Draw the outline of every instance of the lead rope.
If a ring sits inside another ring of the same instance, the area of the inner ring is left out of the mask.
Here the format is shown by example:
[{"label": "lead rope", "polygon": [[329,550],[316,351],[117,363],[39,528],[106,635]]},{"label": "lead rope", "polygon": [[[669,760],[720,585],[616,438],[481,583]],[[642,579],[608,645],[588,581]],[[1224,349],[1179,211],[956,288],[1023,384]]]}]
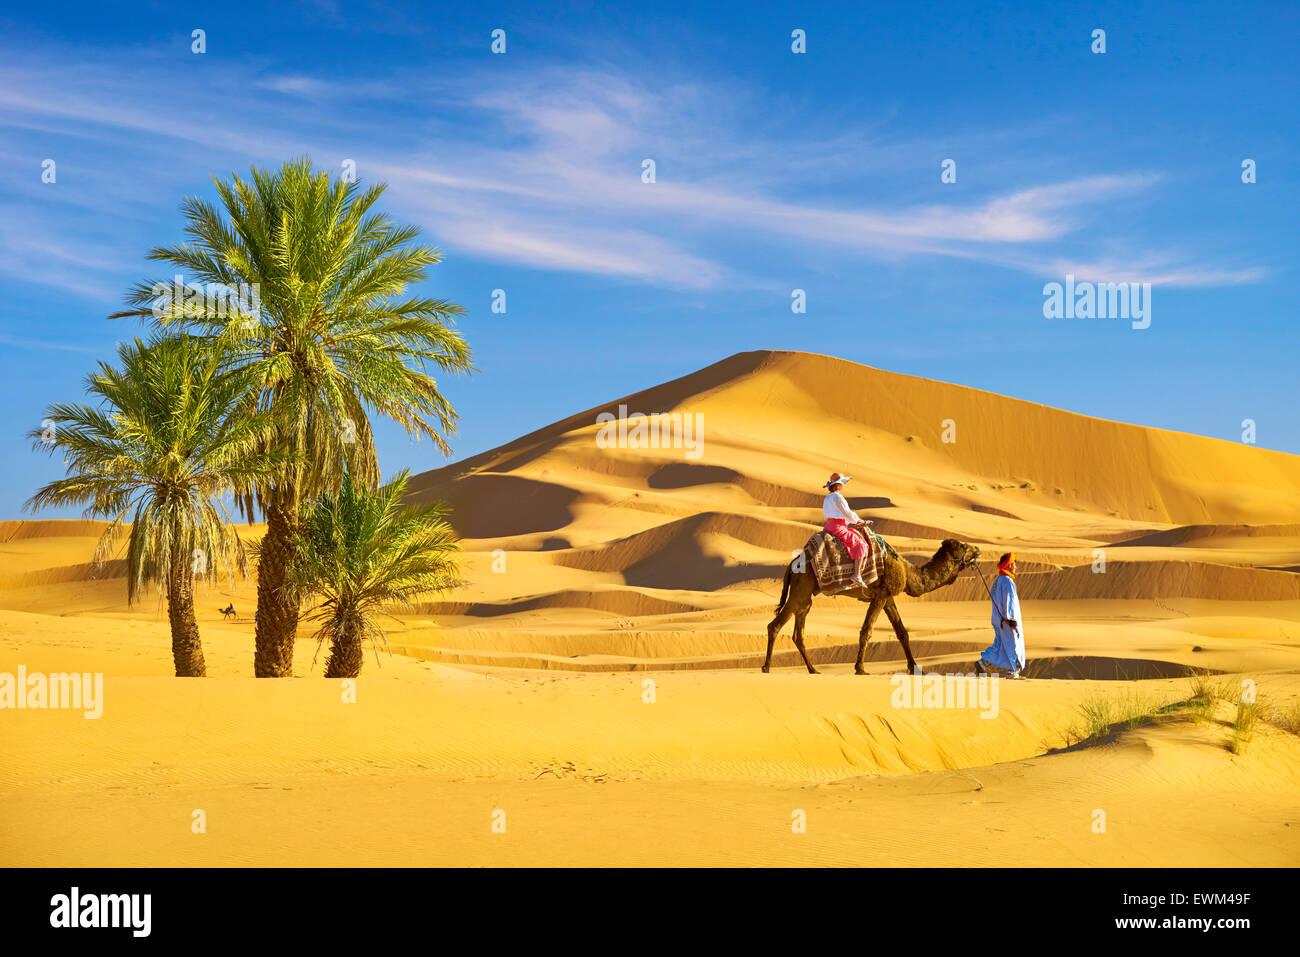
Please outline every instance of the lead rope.
[{"label": "lead rope", "polygon": [[972,567],[974,567],[991,601],[992,601],[991,589],[989,588],[980,568],[976,562],[972,562]]},{"label": "lead rope", "polygon": [[[975,569],[989,597],[991,602],[993,602],[991,591],[977,563],[972,562],[972,565]],[[1004,625],[1007,619],[1003,618]]]}]

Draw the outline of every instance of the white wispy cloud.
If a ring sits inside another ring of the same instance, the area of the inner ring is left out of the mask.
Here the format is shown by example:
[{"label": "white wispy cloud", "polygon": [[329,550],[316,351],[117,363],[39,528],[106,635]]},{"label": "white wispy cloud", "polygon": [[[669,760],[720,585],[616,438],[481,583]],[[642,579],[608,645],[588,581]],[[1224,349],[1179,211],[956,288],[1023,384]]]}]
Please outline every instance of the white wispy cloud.
[{"label": "white wispy cloud", "polygon": [[[1226,285],[1258,281],[1266,272],[1152,250],[1148,237],[1132,238],[1142,255],[1122,255],[1123,236],[1100,239],[1090,222],[1118,199],[1151,193],[1161,178],[1141,170],[1066,177],[979,194],[953,189],[946,203],[913,189],[911,201],[894,185],[919,147],[905,151],[869,126],[856,135],[810,127],[795,138],[744,111],[744,94],[701,82],[663,82],[652,88],[619,72],[545,68],[504,78],[485,73],[451,79],[404,75],[359,82],[224,63],[178,77],[165,59],[110,54],[67,71],[54,51],[17,57],[0,70],[0,122],[27,137],[71,136],[131,154],[130,184],[109,167],[94,171],[106,204],[155,182],[174,182],[308,153],[325,166],[353,158],[361,176],[390,182],[394,212],[427,226],[440,246],[494,261],[686,288],[723,288],[748,282],[755,267],[733,259],[730,236],[765,245],[781,261],[847,257],[943,257],[1051,276],[1074,274],[1174,285]],[[0,255],[12,256],[6,271],[34,282],[74,288],[73,272],[87,294],[117,275],[117,260],[84,248],[64,230],[36,227],[34,243],[0,230]],[[898,168],[865,192],[849,159],[872,144]],[[657,183],[641,182],[641,159],[657,161]],[[730,94],[742,106],[720,118],[716,105]],[[421,89],[424,113],[401,91]],[[325,106],[301,114],[287,99]]]}]

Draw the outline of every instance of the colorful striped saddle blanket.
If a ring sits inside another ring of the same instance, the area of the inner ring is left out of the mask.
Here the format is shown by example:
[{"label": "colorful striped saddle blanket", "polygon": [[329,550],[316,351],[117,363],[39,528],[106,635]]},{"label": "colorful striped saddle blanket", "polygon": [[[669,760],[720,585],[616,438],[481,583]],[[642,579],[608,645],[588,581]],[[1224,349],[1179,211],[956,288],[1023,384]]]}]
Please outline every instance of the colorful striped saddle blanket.
[{"label": "colorful striped saddle blanket", "polygon": [[[796,563],[801,561],[810,563],[820,589],[823,593],[832,595],[847,592],[861,592],[852,582],[854,563],[843,543],[834,535],[824,531],[818,531],[810,537],[801,555],[795,558]],[[863,562],[862,578],[869,586],[884,574],[886,555],[893,552],[892,548],[869,528],[864,530],[868,548],[868,553]]]}]

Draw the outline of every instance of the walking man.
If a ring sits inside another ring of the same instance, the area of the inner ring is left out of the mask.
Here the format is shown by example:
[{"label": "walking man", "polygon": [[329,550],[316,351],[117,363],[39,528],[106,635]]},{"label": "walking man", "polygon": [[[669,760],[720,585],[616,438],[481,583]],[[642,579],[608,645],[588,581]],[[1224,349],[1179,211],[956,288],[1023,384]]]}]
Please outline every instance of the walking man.
[{"label": "walking man", "polygon": [[1026,661],[1024,633],[1019,600],[1015,581],[1016,563],[1013,553],[1006,553],[999,561],[997,578],[991,590],[992,608],[991,622],[995,633],[994,643],[984,650],[976,666],[977,673],[985,673],[989,666],[1002,669],[1009,678],[1018,679]]}]

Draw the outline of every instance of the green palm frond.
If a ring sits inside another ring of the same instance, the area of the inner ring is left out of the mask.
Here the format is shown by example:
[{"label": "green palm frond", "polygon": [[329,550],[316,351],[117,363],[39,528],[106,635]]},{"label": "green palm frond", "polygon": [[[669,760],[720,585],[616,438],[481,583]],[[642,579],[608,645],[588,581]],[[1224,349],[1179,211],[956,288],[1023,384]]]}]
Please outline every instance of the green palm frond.
[{"label": "green palm frond", "polygon": [[383,487],[370,492],[346,474],[337,495],[326,495],[302,509],[299,542],[289,581],[300,596],[315,595],[318,602],[308,617],[321,622],[317,637],[336,640],[345,634],[379,643],[385,639],[379,618],[387,608],[409,608],[417,598],[459,586],[458,541],[445,519],[445,505],[403,507],[409,472],[404,470]]},{"label": "green palm frond", "polygon": [[176,560],[193,561],[196,572],[232,575],[248,571],[244,548],[219,500],[225,493],[247,494],[282,466],[286,455],[263,451],[274,432],[274,421],[268,413],[242,414],[240,403],[249,390],[247,372],[226,369],[223,355],[185,335],[120,344],[117,367],[102,363],[86,380],[87,393],[97,404],[58,404],[47,409],[47,428],[30,433],[35,449],[62,455],[67,476],[40,488],[27,503],[28,510],[82,504],[87,516],[110,520],[96,548],[95,561],[106,561],[129,523],[127,550],[128,600],[135,603],[148,582],[162,583]]},{"label": "green palm frond", "polygon": [[[368,414],[377,413],[400,423],[411,437],[427,437],[445,454],[458,417],[427,370],[455,373],[473,371],[469,347],[452,324],[465,310],[446,300],[407,296],[407,288],[424,280],[428,268],[442,260],[437,250],[417,243],[418,229],[396,223],[375,208],[386,188],[333,179],[304,158],[287,162],[275,171],[253,169],[249,177],[215,181],[219,204],[191,198],[184,203],[185,242],[152,250],[150,258],[182,272],[188,282],[235,287],[244,284],[259,289],[260,310],[256,322],[239,315],[188,315],[183,304],[157,295],[154,283],[138,283],[127,296],[129,308],[114,317],[138,316],[166,329],[177,329],[224,346],[227,366],[248,372],[256,409],[275,412],[278,430],[268,446],[297,450],[300,471],[284,478],[306,497],[339,491],[345,472],[373,488],[380,480]],[[245,496],[240,507],[251,508],[253,496]]]}]

